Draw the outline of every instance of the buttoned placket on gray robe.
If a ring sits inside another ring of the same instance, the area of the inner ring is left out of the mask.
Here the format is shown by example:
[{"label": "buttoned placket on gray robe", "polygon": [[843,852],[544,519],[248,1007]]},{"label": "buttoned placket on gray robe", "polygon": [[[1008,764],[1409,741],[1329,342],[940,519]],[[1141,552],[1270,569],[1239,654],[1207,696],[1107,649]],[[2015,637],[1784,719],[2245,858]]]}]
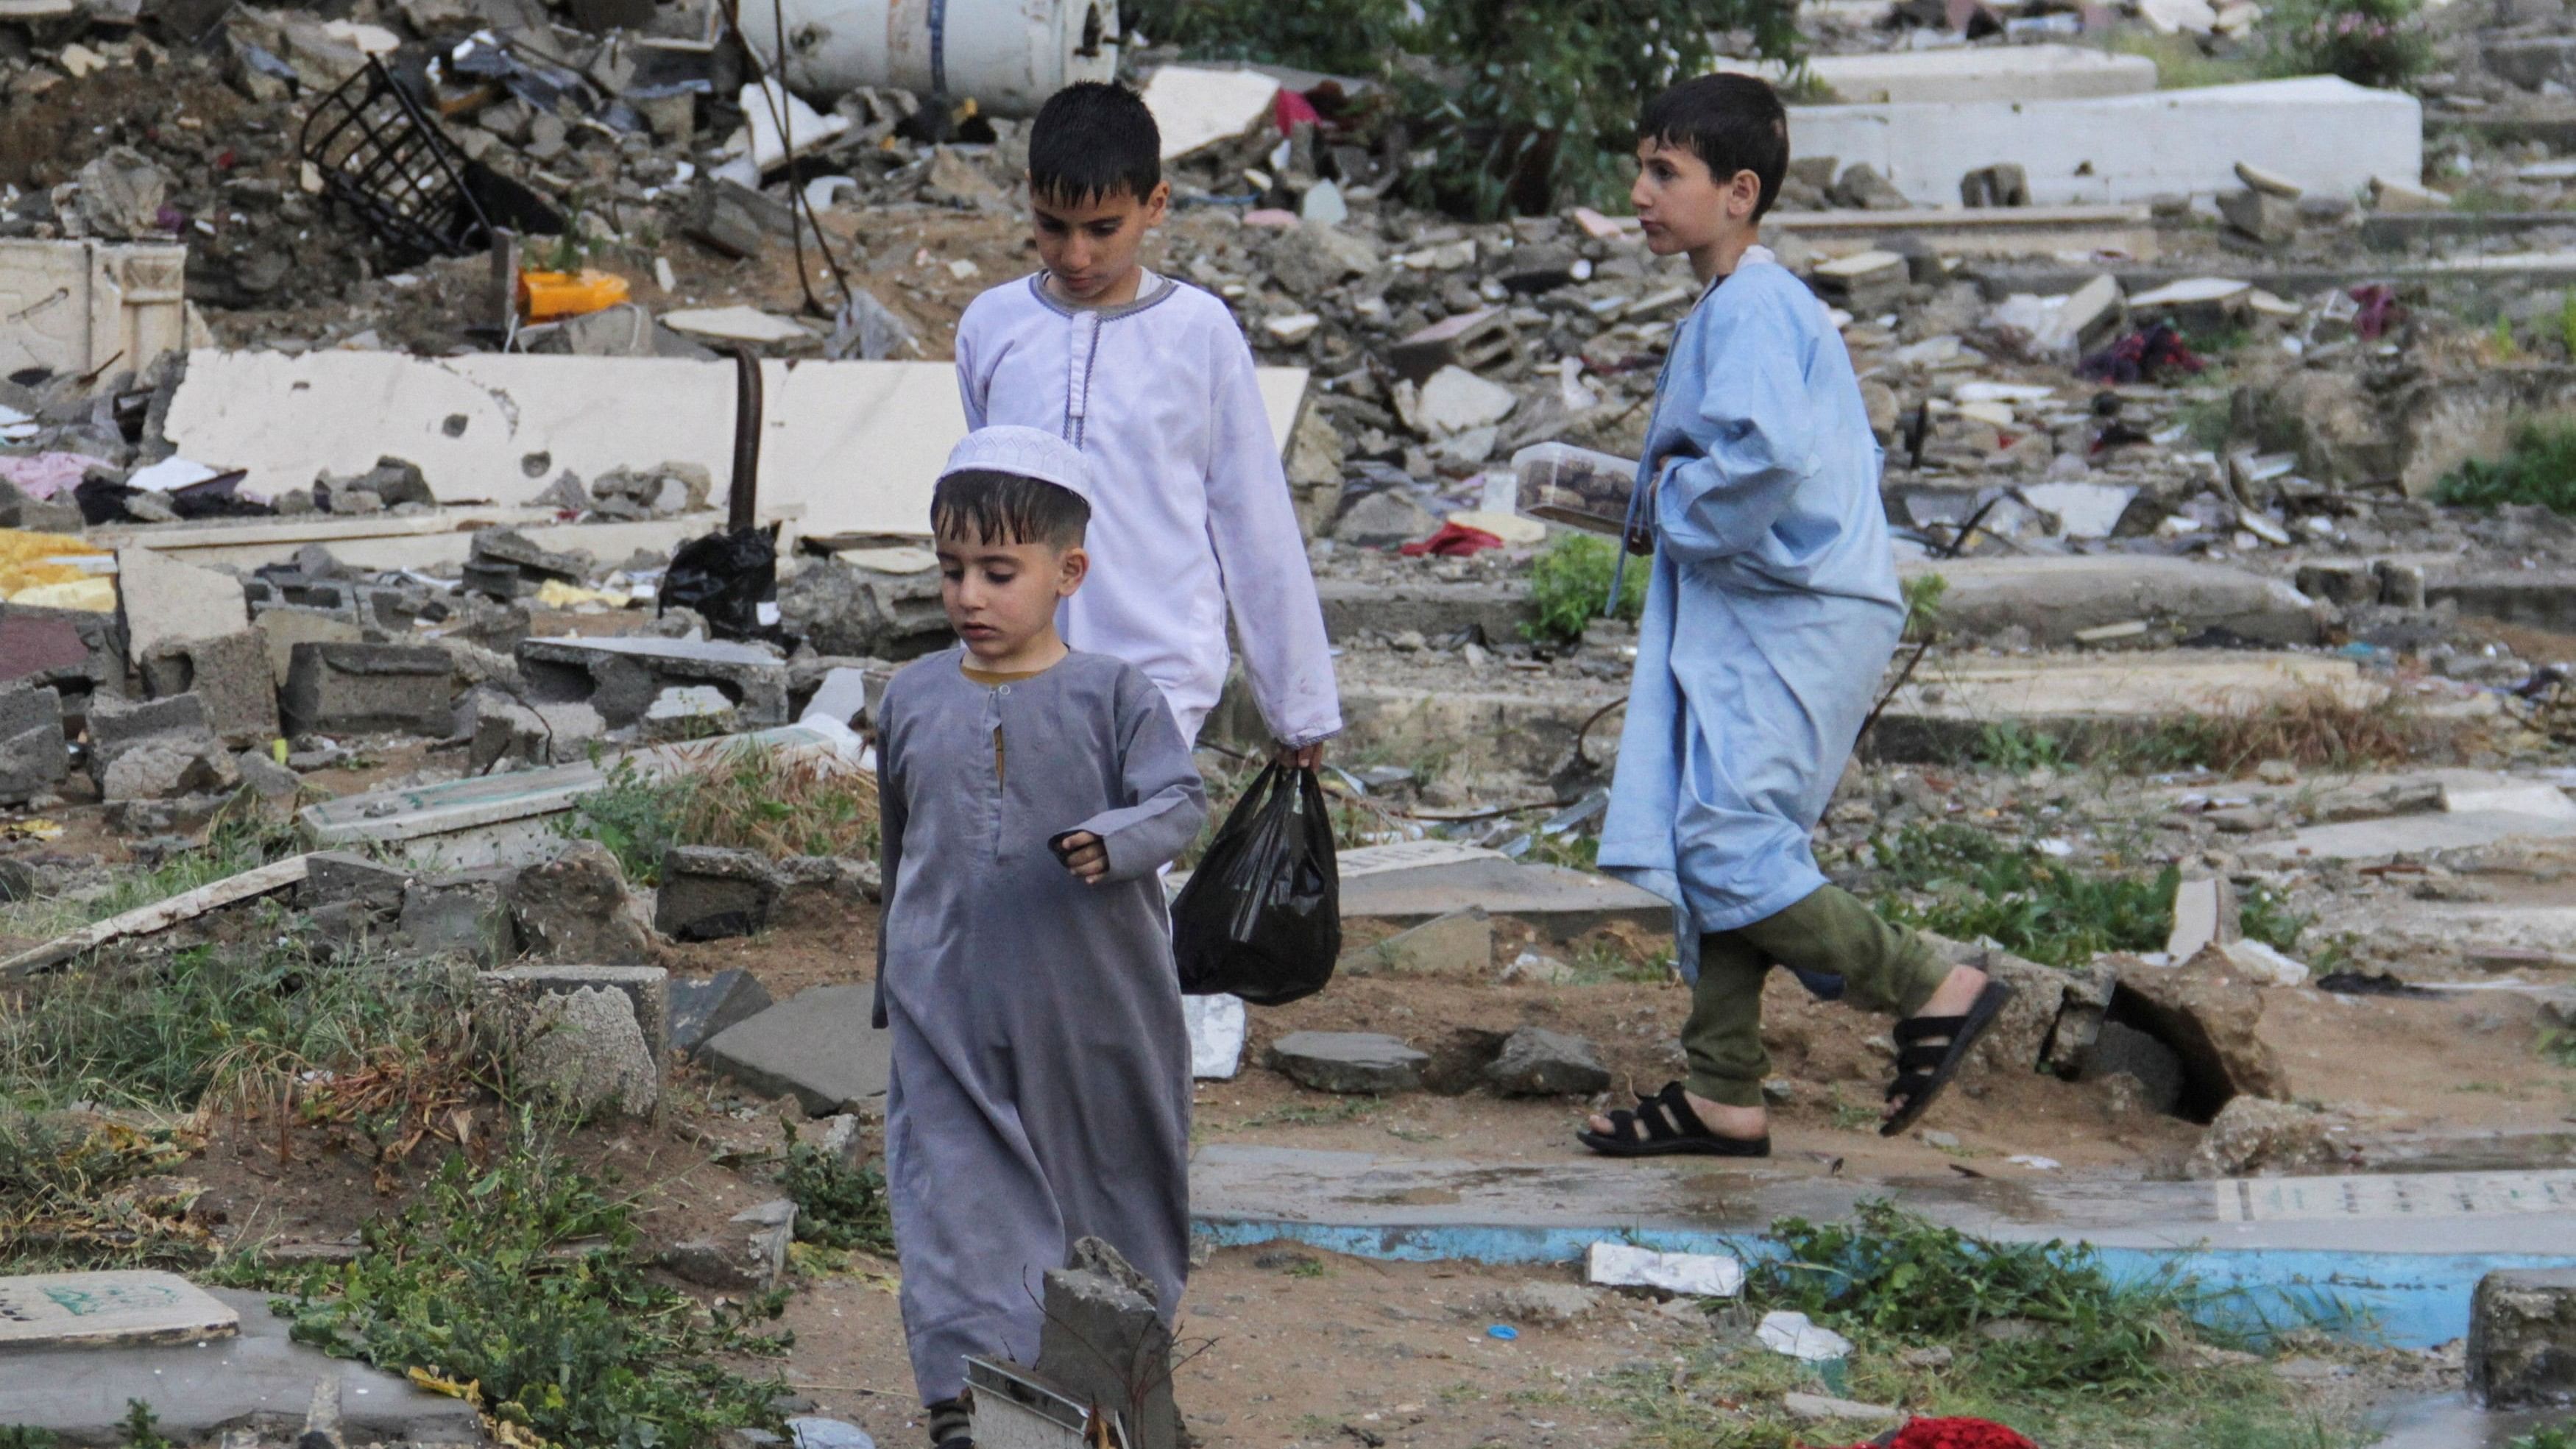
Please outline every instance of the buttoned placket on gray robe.
[{"label": "buttoned placket on gray robe", "polygon": [[[880,939],[878,1008],[893,1037],[886,1154],[908,1347],[925,1404],[959,1393],[967,1352],[1035,1361],[1042,1275],[1083,1235],[1104,1238],[1156,1283],[1167,1321],[1178,1307],[1186,1273],[1190,1055],[1158,871],[1192,840],[1205,817],[1202,781],[1155,685],[1139,670],[1103,655],[1075,653],[1041,675],[988,687],[965,678],[955,649],[907,667],[888,688],[879,743],[886,912]],[[1110,855],[1107,878],[1086,887],[1059,862],[1048,841],[1077,828],[1100,835]]]}]

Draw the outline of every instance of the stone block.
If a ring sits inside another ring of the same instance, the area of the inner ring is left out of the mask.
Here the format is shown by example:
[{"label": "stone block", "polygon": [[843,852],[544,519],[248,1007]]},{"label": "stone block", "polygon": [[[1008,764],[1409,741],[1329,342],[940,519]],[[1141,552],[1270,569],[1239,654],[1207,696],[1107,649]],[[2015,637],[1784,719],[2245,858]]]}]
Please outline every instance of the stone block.
[{"label": "stone block", "polygon": [[1317,1090],[1346,1094],[1384,1094],[1418,1089],[1431,1058],[1394,1037],[1372,1033],[1298,1031],[1279,1037],[1269,1048],[1266,1064],[1295,1081]]},{"label": "stone block", "polygon": [[668,982],[670,1046],[685,1054],[693,1054],[708,1040],[737,1024],[759,1014],[774,1003],[763,984],[748,971],[732,968],[704,981],[684,980]]},{"label": "stone block", "polygon": [[1389,349],[1388,360],[1401,377],[1420,385],[1447,367],[1455,365],[1476,373],[1508,362],[1518,355],[1522,343],[1503,308],[1487,308],[1435,322],[1401,339]]},{"label": "stone block", "polygon": [[2326,560],[2301,564],[2295,575],[2296,586],[2302,594],[2321,602],[2345,605],[2375,602],[2381,592],[2378,577],[2369,562],[2354,560]]},{"label": "stone block", "polygon": [[527,867],[516,877],[508,896],[520,943],[527,953],[554,961],[616,966],[648,962],[651,950],[640,903],[629,889],[614,855],[596,841],[575,841],[553,859]]},{"label": "stone block", "polygon": [[165,642],[142,654],[137,666],[147,692],[155,699],[194,692],[204,704],[209,722],[217,736],[236,748],[265,745],[279,736],[278,687],[270,659],[268,637],[257,629],[247,628],[230,634]]},{"label": "stone block", "polygon": [[756,852],[701,846],[680,846],[669,851],[663,859],[654,928],[675,940],[694,942],[757,934],[766,928],[784,886],[781,873]]},{"label": "stone block", "polygon": [[1964,174],[1960,183],[1961,203],[1969,209],[2024,207],[2030,205],[2030,191],[2026,169],[2012,163],[2000,163],[1973,169]]},{"label": "stone block", "polygon": [[145,701],[106,699],[95,702],[87,720],[88,764],[94,780],[100,777],[106,763],[125,751],[153,739],[172,737],[213,740],[211,725],[202,700],[192,693]]},{"label": "stone block", "polygon": [[1119,1416],[1130,1449],[1179,1449],[1184,1441],[1171,1387],[1173,1340],[1158,1311],[1156,1287],[1099,1238],[1084,1237],[1076,1243],[1069,1266],[1045,1272],[1037,1375],[1079,1403],[1109,1408]]},{"label": "stone block", "polygon": [[414,879],[406,883],[399,924],[413,951],[423,955],[460,957],[486,968],[498,967],[516,956],[517,941],[508,895],[518,873],[514,868],[498,867]]},{"label": "stone block", "polygon": [[292,821],[305,793],[304,782],[295,771],[277,762],[269,751],[247,748],[233,757],[242,789],[237,797],[263,820],[282,825]]},{"label": "stone block", "polygon": [[1588,1095],[1608,1089],[1612,1078],[1592,1044],[1584,1039],[1538,1027],[1525,1026],[1513,1032],[1485,1073],[1485,1080],[1497,1092],[1506,1096],[1543,1096]]},{"label": "stone block", "polygon": [[289,676],[281,701],[284,727],[291,733],[407,733],[437,738],[447,736],[453,722],[450,660],[445,650],[423,646],[302,642],[291,649]]},{"label": "stone block", "polygon": [[527,1010],[537,997],[581,990],[604,989],[621,994],[631,1009],[648,1051],[658,1064],[671,1043],[670,985],[667,971],[656,966],[560,965],[513,966],[483,973],[477,979],[478,990],[506,1012]]},{"label": "stone block", "polygon": [[779,1199],[752,1207],[732,1217],[719,1233],[674,1244],[660,1255],[661,1267],[693,1285],[722,1290],[765,1292],[776,1286],[785,1269],[788,1251],[793,1239],[797,1207],[792,1200]]},{"label": "stone block", "polygon": [[2232,1098],[2242,1095],[2278,1100],[2290,1097],[2288,1078],[2269,1044],[2258,1033],[2264,1000],[2215,945],[2178,967],[2124,969],[2111,1002],[2110,1019],[2146,1032],[2178,1054],[2184,1079],[2177,1111],[2194,1121],[2211,1121]]},{"label": "stone block", "polygon": [[2296,202],[2265,191],[2246,189],[2222,193],[2217,199],[2218,209],[2228,224],[2238,232],[2268,246],[2284,244],[2298,236],[2300,213]]},{"label": "stone block", "polygon": [[2496,1270],[2482,1278],[2473,1296],[2466,1359],[2471,1396],[2492,1408],[2563,1407],[2576,1403],[2576,1268]]},{"label": "stone block", "polygon": [[584,639],[528,639],[516,651],[532,703],[588,702],[612,731],[642,723],[665,692],[676,687],[706,686],[730,705],[741,729],[771,728],[787,723],[788,670],[780,660],[761,647],[731,642],[624,637]]},{"label": "stone block", "polygon": [[307,877],[298,892],[298,904],[308,909],[329,904],[354,901],[376,908],[399,908],[412,873],[406,870],[348,851],[316,851],[307,856]]},{"label": "stone block", "polygon": [[119,614],[131,660],[147,658],[162,644],[218,637],[239,632],[250,626],[242,581],[229,574],[176,561],[152,549],[131,547],[117,550]]},{"label": "stone block", "polygon": [[183,694],[139,704],[97,700],[91,710],[89,768],[105,802],[156,800],[232,788],[239,776],[231,755],[209,729],[204,706],[197,694]]},{"label": "stone block", "polygon": [[625,995],[605,986],[539,994],[523,1013],[505,1013],[502,1029],[508,1033],[505,1059],[520,1086],[558,1107],[583,1117],[612,1114],[634,1117],[649,1116],[658,1104],[660,1070]]},{"label": "stone block", "polygon": [[0,804],[20,807],[36,796],[51,794],[68,775],[69,762],[58,690],[23,680],[0,686]]}]

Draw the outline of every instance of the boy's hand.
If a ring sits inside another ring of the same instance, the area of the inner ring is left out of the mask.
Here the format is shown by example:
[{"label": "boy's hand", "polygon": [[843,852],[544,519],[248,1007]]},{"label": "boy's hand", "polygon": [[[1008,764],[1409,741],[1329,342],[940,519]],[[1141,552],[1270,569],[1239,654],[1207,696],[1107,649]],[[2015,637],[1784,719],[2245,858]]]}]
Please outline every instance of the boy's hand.
[{"label": "boy's hand", "polygon": [[1304,769],[1318,769],[1323,761],[1325,747],[1324,742],[1319,741],[1302,747],[1281,746],[1275,757],[1277,764]]},{"label": "boy's hand", "polygon": [[1069,871],[1087,885],[1097,884],[1107,873],[1109,862],[1104,842],[1095,834],[1086,831],[1074,833],[1063,840],[1060,856]]}]

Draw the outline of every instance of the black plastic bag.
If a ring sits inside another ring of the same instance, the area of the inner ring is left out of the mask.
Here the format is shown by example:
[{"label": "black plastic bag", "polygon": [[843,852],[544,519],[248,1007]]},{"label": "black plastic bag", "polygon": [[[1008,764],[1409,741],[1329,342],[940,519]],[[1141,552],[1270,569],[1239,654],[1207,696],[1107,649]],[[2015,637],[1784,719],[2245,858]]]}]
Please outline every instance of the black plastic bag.
[{"label": "black plastic bag", "polygon": [[1338,878],[1332,826],[1318,776],[1310,769],[1291,769],[1274,763],[1265,770],[1226,819],[1175,903],[1172,914],[1175,957],[1185,995],[1234,994],[1255,1005],[1274,1006],[1315,994],[1329,982],[1341,947]]},{"label": "black plastic bag", "polygon": [[706,620],[710,634],[722,639],[756,638],[764,632],[758,618],[758,605],[775,585],[777,524],[764,527],[716,533],[682,543],[667,567],[657,597],[657,614],[676,606],[689,607]]}]

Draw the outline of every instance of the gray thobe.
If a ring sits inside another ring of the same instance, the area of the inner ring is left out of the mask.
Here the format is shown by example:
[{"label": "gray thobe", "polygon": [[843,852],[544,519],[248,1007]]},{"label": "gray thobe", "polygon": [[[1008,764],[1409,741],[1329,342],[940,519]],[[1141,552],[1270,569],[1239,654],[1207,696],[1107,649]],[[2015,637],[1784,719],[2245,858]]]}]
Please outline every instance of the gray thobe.
[{"label": "gray thobe", "polygon": [[[1167,1322],[1178,1307],[1186,1271],[1190,1056],[1159,871],[1195,837],[1206,811],[1202,781],[1157,688],[1138,668],[1108,656],[1075,652],[1046,672],[986,686],[961,673],[962,649],[950,649],[901,670],[884,697],[878,741],[886,907],[879,941],[878,1010],[893,1039],[885,1153],[908,1346],[924,1403],[957,1396],[967,1352],[1035,1361],[1042,1271],[1062,1265],[1076,1238],[1100,1236],[1155,1282]],[[1049,840],[1074,829],[1095,832],[1108,846],[1107,878],[1086,887],[1054,855]]]}]

